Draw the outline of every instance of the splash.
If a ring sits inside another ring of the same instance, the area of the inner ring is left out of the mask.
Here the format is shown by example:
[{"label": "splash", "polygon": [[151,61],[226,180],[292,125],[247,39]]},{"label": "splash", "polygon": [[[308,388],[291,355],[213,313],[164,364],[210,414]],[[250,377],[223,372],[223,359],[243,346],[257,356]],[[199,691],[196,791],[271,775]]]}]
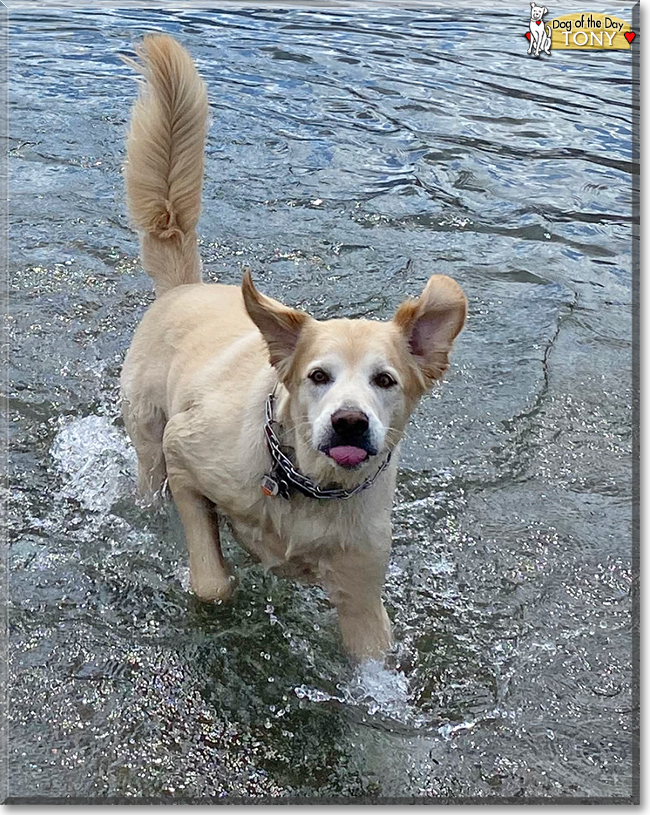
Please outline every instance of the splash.
[{"label": "splash", "polygon": [[369,660],[358,666],[350,680],[337,686],[340,694],[333,695],[321,690],[302,685],[293,689],[297,697],[317,703],[329,703],[333,702],[356,708],[371,716],[387,719],[415,729],[429,723],[426,717],[416,711],[410,696],[406,677],[398,671],[387,669],[381,661]]},{"label": "splash", "polygon": [[136,457],[125,436],[107,417],[92,415],[75,419],[61,428],[54,440],[50,452],[59,469],[67,478],[61,493],[62,497],[72,498],[78,501],[84,508],[106,514],[121,496],[132,494],[137,464]]}]

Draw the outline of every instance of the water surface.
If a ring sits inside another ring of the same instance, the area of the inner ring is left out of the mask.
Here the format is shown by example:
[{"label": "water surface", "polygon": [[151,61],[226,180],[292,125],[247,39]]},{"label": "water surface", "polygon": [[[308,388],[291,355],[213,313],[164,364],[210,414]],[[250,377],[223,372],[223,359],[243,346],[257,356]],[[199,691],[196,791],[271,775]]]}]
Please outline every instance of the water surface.
[{"label": "water surface", "polygon": [[[535,63],[524,52],[528,3],[484,15],[471,8],[187,10],[16,9],[10,13],[10,278],[11,478],[9,512],[9,793],[13,798],[64,797],[196,799],[230,797],[630,797],[633,785],[631,363],[632,140],[631,53],[560,52]],[[220,609],[199,604],[189,592],[182,529],[172,506],[143,507],[135,496],[134,457],[118,415],[118,373],[135,326],[152,299],[152,286],[137,264],[137,239],[127,226],[120,169],[135,82],[118,55],[149,29],[173,33],[191,50],[208,85],[212,110],[200,235],[207,279],[236,284],[248,264],[261,290],[320,317],[389,318],[404,297],[418,293],[432,272],[453,275],[469,295],[470,315],[445,382],[415,413],[405,442],[394,515],[394,546],[385,595],[397,642],[386,667],[371,663],[353,671],[339,648],[335,616],[321,591],[266,575],[241,550],[226,544],[241,585],[232,605]]]}]

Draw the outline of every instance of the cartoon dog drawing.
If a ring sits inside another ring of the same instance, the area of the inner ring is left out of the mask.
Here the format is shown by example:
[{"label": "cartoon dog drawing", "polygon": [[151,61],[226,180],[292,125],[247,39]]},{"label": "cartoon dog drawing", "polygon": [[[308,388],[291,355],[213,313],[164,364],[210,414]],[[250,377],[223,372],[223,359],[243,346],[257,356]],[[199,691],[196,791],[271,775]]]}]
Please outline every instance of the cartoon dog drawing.
[{"label": "cartoon dog drawing", "polygon": [[527,53],[530,54],[535,47],[535,56],[539,57],[540,51],[544,51],[548,55],[550,55],[551,41],[551,31],[550,26],[546,26],[543,21],[543,15],[549,11],[545,6],[537,6],[534,0],[531,3],[531,16],[529,28],[530,34],[530,44]]}]

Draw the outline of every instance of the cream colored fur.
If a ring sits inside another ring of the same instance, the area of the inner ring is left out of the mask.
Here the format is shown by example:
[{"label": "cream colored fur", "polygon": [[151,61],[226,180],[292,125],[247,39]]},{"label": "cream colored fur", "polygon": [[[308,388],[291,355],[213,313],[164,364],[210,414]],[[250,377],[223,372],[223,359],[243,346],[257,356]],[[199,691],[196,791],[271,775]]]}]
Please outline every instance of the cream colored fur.
[{"label": "cream colored fur", "polygon": [[[381,597],[391,546],[391,512],[400,440],[415,403],[447,369],[449,350],[465,319],[466,300],[459,286],[447,276],[432,276],[419,298],[404,302],[391,322],[343,319],[321,322],[258,293],[247,273],[241,287],[202,284],[195,231],[200,209],[203,154],[208,112],[204,85],[186,51],[169,35],[146,36],[139,51],[146,84],[134,108],[127,146],[126,188],[130,215],[140,234],[143,265],[154,281],[158,297],[138,327],[124,364],[121,381],[124,421],[138,454],[139,486],[143,494],[159,491],[166,476],[187,537],[192,591],[206,601],[227,600],[235,583],[221,552],[216,512],[228,518],[237,541],[271,570],[322,584],[337,609],[344,646],[355,660],[381,656],[391,645],[390,625]],[[290,500],[263,495],[260,480],[271,468],[263,430],[266,397],[278,386],[277,417],[283,428],[284,442],[294,448],[298,468],[322,485],[354,486],[374,474],[389,449],[393,451],[392,462],[369,489],[346,501],[325,501],[294,494]],[[377,449],[354,469],[345,469],[323,451],[335,411],[344,408],[360,411],[369,418],[368,435]],[[330,382],[319,386],[310,378],[316,368],[328,371]]]},{"label": "cream colored fur", "polygon": [[142,234],[141,257],[144,268],[154,280],[158,296],[176,285],[201,282],[201,266],[197,245],[195,229],[200,215],[205,140],[208,122],[208,105],[205,85],[198,75],[189,54],[169,36],[150,36],[145,39],[139,51],[143,61],[141,66],[131,60],[125,60],[143,74],[145,79],[140,96],[133,108],[127,145],[128,161],[125,170],[126,190],[133,224]]}]

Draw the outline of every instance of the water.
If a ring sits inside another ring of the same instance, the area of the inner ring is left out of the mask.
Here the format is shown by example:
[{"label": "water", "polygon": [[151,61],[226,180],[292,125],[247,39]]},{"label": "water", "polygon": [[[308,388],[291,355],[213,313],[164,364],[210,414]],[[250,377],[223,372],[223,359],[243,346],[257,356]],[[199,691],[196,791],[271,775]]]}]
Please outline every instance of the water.
[{"label": "water", "polygon": [[[76,797],[190,799],[232,797],[629,797],[633,790],[635,706],[632,693],[631,248],[632,225],[631,54],[559,52],[534,64],[525,55],[527,3],[479,15],[473,8],[188,10],[16,9],[10,14],[10,297],[9,301],[11,482],[9,489],[9,795],[18,799]],[[232,544],[226,546],[242,583],[230,607],[204,607],[189,594],[186,557],[179,521],[168,502],[145,507],[134,493],[134,457],[117,412],[120,363],[153,288],[136,263],[137,244],[126,219],[120,173],[124,133],[136,84],[118,57],[146,30],[171,31],[191,49],[208,84],[212,108],[201,235],[207,277],[234,284],[249,264],[261,290],[322,317],[347,315],[386,318],[435,271],[453,275],[469,294],[470,316],[445,383],[416,411],[405,446],[394,516],[394,547],[385,595],[397,643],[386,665],[349,666],[339,648],[335,617],[321,591],[266,575]]]}]

